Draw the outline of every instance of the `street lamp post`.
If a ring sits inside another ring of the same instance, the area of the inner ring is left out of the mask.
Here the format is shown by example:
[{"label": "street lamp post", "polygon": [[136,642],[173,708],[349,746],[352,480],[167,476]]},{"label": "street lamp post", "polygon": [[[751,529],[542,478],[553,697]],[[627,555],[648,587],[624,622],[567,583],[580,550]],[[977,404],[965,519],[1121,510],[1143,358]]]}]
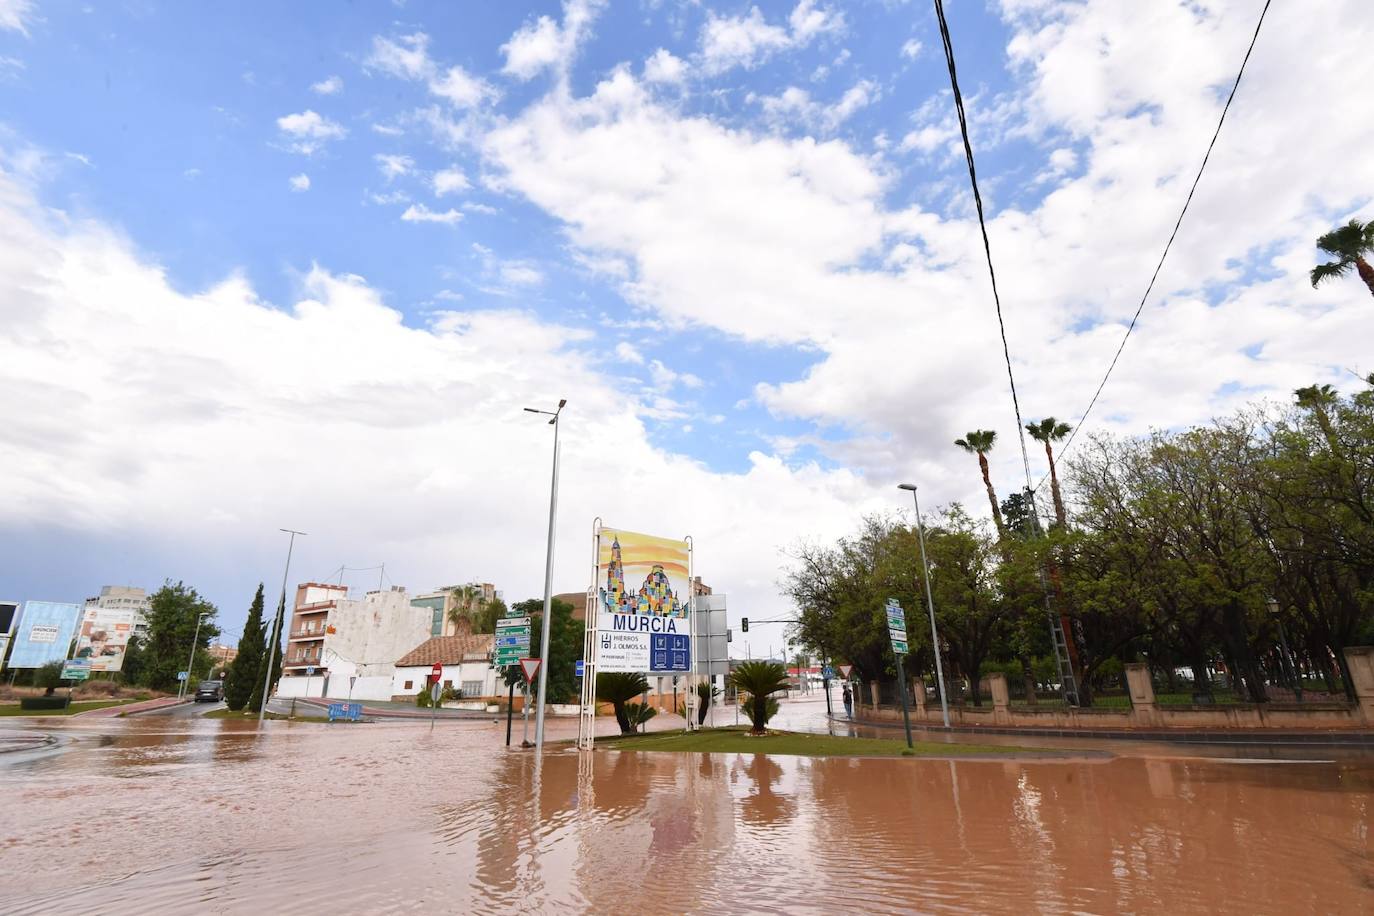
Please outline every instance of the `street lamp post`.
[{"label": "street lamp post", "polygon": [[189,686],[189,680],[192,672],[195,654],[197,646],[199,629],[206,615],[203,612],[198,615],[186,671],[187,677],[181,683],[178,698],[184,698],[186,690]]},{"label": "street lamp post", "polygon": [[554,427],[554,440],[548,534],[546,550],[546,564],[537,705],[535,746],[537,754],[542,753],[551,625],[551,579],[553,570],[559,470],[559,420],[567,399],[560,399],[556,411],[547,411],[530,408],[523,408],[527,412],[551,416],[549,424]]},{"label": "street lamp post", "polygon": [[275,662],[275,654],[278,646],[285,608],[286,591],[294,540],[297,535],[306,536],[306,533],[289,529],[278,529],[290,535],[279,606],[273,625],[270,629],[271,638],[266,661],[263,694],[261,700],[259,714],[260,727],[265,718],[265,709],[270,688],[271,675]]},{"label": "street lamp post", "polygon": [[945,728],[950,728],[946,687],[943,673],[939,641],[930,582],[930,573],[925,548],[923,528],[916,485],[910,484],[900,484],[899,489],[908,490],[913,494],[921,557],[923,566],[928,609],[932,632],[932,643],[940,695],[943,723]]},{"label": "street lamp post", "polygon": [[1296,664],[1288,644],[1278,601],[1270,596],[1266,603],[1268,611],[1277,623],[1279,632],[1284,661],[1288,671],[1294,691],[1296,702],[1303,703],[1301,677],[1296,668]]}]

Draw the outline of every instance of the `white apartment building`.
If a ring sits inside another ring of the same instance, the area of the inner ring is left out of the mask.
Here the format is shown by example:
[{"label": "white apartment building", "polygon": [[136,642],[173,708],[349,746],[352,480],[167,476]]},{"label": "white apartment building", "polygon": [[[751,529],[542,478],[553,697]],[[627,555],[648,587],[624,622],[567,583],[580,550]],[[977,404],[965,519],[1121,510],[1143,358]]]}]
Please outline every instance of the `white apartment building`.
[{"label": "white apartment building", "polygon": [[360,598],[350,597],[347,587],[318,583],[299,584],[283,657],[283,675],[277,686],[278,697],[323,697],[345,700],[390,700],[396,660],[430,636],[431,609],[414,606],[403,587],[367,592]]},{"label": "white apartment building", "polygon": [[128,586],[106,586],[102,587],[98,596],[86,599],[85,608],[87,612],[97,608],[105,611],[128,612],[133,613],[133,634],[142,641],[146,639],[148,626],[146,616],[150,606],[146,589]]}]

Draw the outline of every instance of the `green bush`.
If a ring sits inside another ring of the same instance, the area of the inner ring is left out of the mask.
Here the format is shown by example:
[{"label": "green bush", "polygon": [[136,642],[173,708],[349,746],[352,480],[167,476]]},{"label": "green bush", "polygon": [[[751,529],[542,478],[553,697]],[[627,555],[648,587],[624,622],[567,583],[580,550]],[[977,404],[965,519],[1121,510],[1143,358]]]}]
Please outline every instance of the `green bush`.
[{"label": "green bush", "polygon": [[[55,660],[47,663],[35,670],[34,677],[34,685],[41,688],[45,689],[45,696],[52,696],[56,687],[64,686],[65,682],[61,675],[63,665],[62,661]],[[55,708],[53,707],[34,707],[38,708]]]},{"label": "green bush", "polygon": [[24,710],[47,710],[64,709],[69,702],[66,696],[53,696],[23,697],[20,702],[20,708]]},{"label": "green bush", "polygon": [[635,702],[625,703],[625,716],[632,730],[647,722],[657,715],[658,710],[651,706]]}]

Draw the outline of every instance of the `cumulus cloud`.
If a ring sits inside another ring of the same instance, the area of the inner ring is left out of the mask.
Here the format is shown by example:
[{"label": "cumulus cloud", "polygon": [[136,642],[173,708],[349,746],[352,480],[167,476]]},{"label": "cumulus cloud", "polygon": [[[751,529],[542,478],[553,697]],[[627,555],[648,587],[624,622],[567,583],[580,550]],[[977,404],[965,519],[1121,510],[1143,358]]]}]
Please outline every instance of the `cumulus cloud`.
[{"label": "cumulus cloud", "polygon": [[546,69],[552,69],[564,77],[581,41],[589,34],[591,25],[605,4],[605,0],[564,0],[562,23],[556,22],[547,15],[522,25],[500,49],[505,57],[503,72],[522,80],[528,80]]},{"label": "cumulus cloud", "polygon": [[453,225],[462,220],[463,214],[458,210],[451,208],[442,212],[430,210],[424,203],[411,204],[401,215],[402,221],[420,223],[437,223],[447,225]]},{"label": "cumulus cloud", "polygon": [[663,48],[659,48],[644,63],[644,77],[646,81],[653,83],[679,84],[686,78],[686,63]]},{"label": "cumulus cloud", "polygon": [[430,37],[421,31],[392,38],[377,35],[373,39],[371,52],[364,61],[365,69],[405,80],[424,83],[429,93],[448,102],[455,109],[473,109],[497,98],[499,94],[492,85],[457,65],[442,67],[429,56]]},{"label": "cumulus cloud", "polygon": [[288,148],[295,152],[307,155],[311,155],[323,148],[330,141],[343,138],[348,131],[341,125],[311,110],[279,117],[276,122],[280,132],[288,139]]},{"label": "cumulus cloud", "polygon": [[399,177],[409,174],[414,169],[414,161],[412,157],[398,154],[374,154],[373,158],[384,178],[388,183]]},{"label": "cumulus cloud", "polygon": [[441,197],[447,194],[458,193],[468,190],[471,186],[469,181],[461,169],[455,167],[441,170],[435,173],[432,180],[433,190],[436,197]]},{"label": "cumulus cloud", "polygon": [[301,173],[289,178],[289,183],[290,189],[294,192],[303,192],[308,190],[311,186],[311,180],[307,174]]},{"label": "cumulus cloud", "polygon": [[0,0],[0,30],[16,31],[28,37],[27,24],[34,18],[34,6],[32,0]]},{"label": "cumulus cloud", "polygon": [[311,91],[320,95],[335,95],[339,93],[343,90],[343,79],[337,75],[332,75],[327,78],[311,85]]},{"label": "cumulus cloud", "polygon": [[720,16],[709,10],[700,35],[700,53],[705,70],[711,74],[719,74],[735,67],[754,68],[779,51],[803,47],[822,34],[841,31],[845,26],[842,14],[817,5],[815,0],[801,0],[790,14],[787,27],[768,22],[759,8],[755,6],[742,16]]},{"label": "cumulus cloud", "polygon": [[[599,375],[590,334],[512,310],[440,311],[427,326],[412,326],[364,278],[313,266],[300,275],[298,296],[280,306],[263,300],[244,278],[232,275],[203,291],[181,292],[116,234],[96,223],[58,221],[0,174],[0,385],[11,395],[1,400],[0,540],[17,573],[7,580],[21,593],[46,593],[53,582],[72,582],[77,597],[112,575],[98,557],[117,555],[121,579],[153,586],[167,575],[183,578],[219,604],[231,633],[240,624],[256,584],[281,570],[276,529],[287,523],[311,533],[296,543],[292,578],[317,578],[352,557],[384,558],[393,580],[420,590],[473,574],[498,583],[513,600],[540,593],[542,577],[511,545],[543,546],[549,437],[542,421],[522,422],[522,407],[568,398],[554,589],[579,589],[591,519],[669,535],[694,534],[700,574],[748,607],[783,611],[773,585],[779,549],[801,530],[840,533],[855,510],[877,507],[873,489],[849,472],[790,466],[763,452],[752,453],[741,473],[718,474],[651,445],[636,403],[616,377]],[[43,551],[44,537],[81,550]]]}]

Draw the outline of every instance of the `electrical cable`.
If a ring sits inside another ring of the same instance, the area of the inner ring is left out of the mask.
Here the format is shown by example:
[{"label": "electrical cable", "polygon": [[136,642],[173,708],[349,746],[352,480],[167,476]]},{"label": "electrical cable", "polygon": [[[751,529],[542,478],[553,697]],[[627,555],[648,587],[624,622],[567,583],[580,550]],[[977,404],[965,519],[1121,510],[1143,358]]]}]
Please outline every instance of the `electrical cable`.
[{"label": "electrical cable", "polygon": [[[1067,453],[1075,437],[1095,405],[1116,365],[1151,293],[1193,198],[1209,160],[1258,38],[1272,0],[1265,0],[1252,36],[1218,120],[1217,125],[1187,196],[1157,264],[1118,348],[1088,405],[1071,431],[1064,445],[1059,451],[1059,458]],[[1042,486],[1048,476],[1048,472],[1035,487]],[[941,4],[936,0],[937,7]]]}]

